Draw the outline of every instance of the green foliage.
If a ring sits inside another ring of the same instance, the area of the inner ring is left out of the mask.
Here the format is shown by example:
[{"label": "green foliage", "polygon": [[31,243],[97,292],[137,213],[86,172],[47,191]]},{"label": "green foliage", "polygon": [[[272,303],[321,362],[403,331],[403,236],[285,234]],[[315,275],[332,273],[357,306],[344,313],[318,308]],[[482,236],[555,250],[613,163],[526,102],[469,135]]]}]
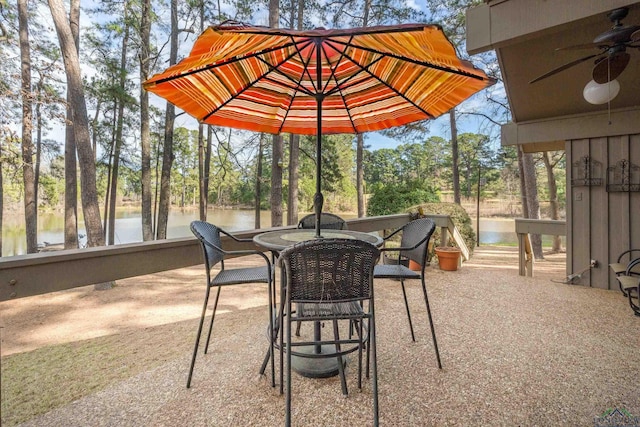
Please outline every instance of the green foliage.
[{"label": "green foliage", "polygon": [[[420,211],[426,215],[432,214],[435,215],[448,215],[462,236],[470,252],[472,253],[476,242],[476,235],[472,225],[471,219],[465,209],[460,205],[453,203],[423,203],[405,210],[414,215],[418,215]],[[440,231],[437,227],[431,240],[437,243],[440,243]],[[449,241],[450,245],[455,244],[451,238]]]},{"label": "green foliage", "polygon": [[53,208],[57,206],[60,202],[65,189],[63,180],[59,180],[51,175],[41,175],[39,180],[40,194],[40,203],[45,206]]},{"label": "green foliage", "polygon": [[374,189],[389,185],[397,185],[408,182],[417,182],[419,187],[423,187],[422,182],[428,182],[432,187],[440,188],[450,181],[447,174],[450,167],[450,144],[441,137],[430,137],[421,143],[402,144],[393,149],[381,149],[371,152],[365,152],[364,160],[365,166],[365,181]]},{"label": "green foliage", "polygon": [[[322,169],[321,189],[325,200],[325,210],[337,210],[346,211],[355,209],[355,196],[356,192],[354,183],[355,155],[352,143],[353,135],[325,135],[322,139],[322,155],[321,159]],[[316,188],[315,137],[303,137],[300,141],[300,155],[298,192],[299,208],[304,211],[312,209]]]},{"label": "green foliage", "polygon": [[395,185],[389,185],[381,188],[374,193],[368,202],[367,211],[367,216],[372,216],[387,215],[401,212],[412,206],[423,203],[439,201],[439,196],[435,190],[431,188],[417,188],[410,184],[399,184]]}]

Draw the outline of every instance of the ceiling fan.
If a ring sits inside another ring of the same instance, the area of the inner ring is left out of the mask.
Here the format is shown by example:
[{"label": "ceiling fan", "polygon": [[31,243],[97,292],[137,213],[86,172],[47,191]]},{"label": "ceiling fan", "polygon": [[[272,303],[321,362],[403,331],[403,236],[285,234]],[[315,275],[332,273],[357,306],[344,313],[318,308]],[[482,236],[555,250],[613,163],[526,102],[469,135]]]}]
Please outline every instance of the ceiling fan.
[{"label": "ceiling fan", "polygon": [[618,77],[628,65],[630,58],[627,48],[633,48],[640,49],[640,25],[623,25],[621,21],[627,16],[629,9],[625,7],[610,11],[607,16],[613,24],[612,28],[600,34],[590,43],[559,48],[555,50],[600,49],[599,53],[592,54],[565,64],[546,73],[529,82],[534,83],[589,60],[594,58],[593,80],[601,85]]}]

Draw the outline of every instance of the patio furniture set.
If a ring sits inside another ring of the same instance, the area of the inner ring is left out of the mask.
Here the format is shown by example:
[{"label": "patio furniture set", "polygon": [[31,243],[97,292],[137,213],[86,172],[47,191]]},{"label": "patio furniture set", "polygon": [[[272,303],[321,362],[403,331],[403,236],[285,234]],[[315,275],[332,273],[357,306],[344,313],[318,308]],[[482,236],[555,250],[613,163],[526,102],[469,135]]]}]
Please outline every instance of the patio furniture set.
[{"label": "patio furniture set", "polygon": [[[316,136],[316,193],[314,197],[314,214],[300,221],[299,230],[286,230],[254,236],[253,243],[272,253],[271,259],[258,250],[226,252],[221,246],[220,233],[230,235],[213,225],[197,221],[190,226],[202,245],[207,273],[207,289],[187,384],[190,386],[211,287],[218,287],[206,344],[207,350],[221,286],[252,282],[267,283],[269,298],[269,348],[262,365],[261,374],[271,365],[271,384],[275,388],[275,352],[279,350],[281,394],[283,390],[284,362],[286,357],[286,425],[291,423],[291,372],[295,359],[328,360],[331,365],[319,375],[340,374],[343,394],[347,394],[343,362],[348,353],[358,352],[358,382],[361,386],[362,358],[366,354],[366,376],[372,370],[374,425],[378,425],[376,348],[375,341],[374,278],[394,278],[401,282],[412,337],[415,341],[404,284],[405,279],[420,279],[439,369],[441,365],[427,294],[424,275],[428,244],[435,225],[429,218],[418,219],[402,227],[400,247],[378,249],[386,240],[363,233],[345,230],[346,223],[337,216],[323,212],[324,198],[321,191],[322,135],[371,132],[438,117],[479,91],[494,84],[495,80],[469,62],[457,57],[455,49],[439,25],[415,24],[346,29],[300,31],[253,26],[230,20],[207,29],[198,37],[189,56],[143,83],[145,89],[157,94],[197,119],[200,123],[274,134],[290,133]],[[265,266],[251,269],[224,269],[224,256],[262,254]],[[403,265],[377,265],[381,252],[393,250],[420,264],[421,270],[416,272]],[[301,343],[292,339],[291,326],[295,321],[297,334],[301,323],[314,322],[313,341]],[[321,338],[320,322],[332,323],[334,335],[332,339]],[[281,268],[280,302],[274,283],[276,266]],[[347,334],[340,336],[339,321],[347,324]],[[220,269],[212,279],[211,268],[218,265]],[[301,367],[300,372],[314,371]]]},{"label": "patio furniture set", "polygon": [[[225,251],[222,246],[221,233],[237,241],[251,243],[250,239],[239,239],[212,224],[201,221],[193,221],[190,228],[200,242],[203,251],[207,285],[186,387],[190,387],[212,287],[218,287],[203,353],[208,350],[221,288],[225,286],[246,283],[267,283],[269,299],[268,318],[268,348],[259,372],[263,374],[270,365],[271,386],[276,387],[276,358],[279,362],[279,380],[280,394],[285,394],[285,425],[291,425],[292,369],[305,377],[315,378],[339,375],[342,393],[348,395],[345,371],[348,356],[353,354],[357,368],[358,388],[362,389],[362,374],[371,379],[374,425],[378,425],[378,371],[376,351],[376,321],[374,297],[374,278],[396,279],[400,281],[412,339],[416,341],[404,284],[406,279],[420,279],[438,366],[442,368],[425,282],[425,271],[428,244],[435,227],[434,221],[427,218],[413,220],[384,238],[371,234],[347,230],[346,221],[335,215],[322,212],[320,238],[313,231],[316,221],[315,213],[303,218],[296,229],[287,229],[267,232],[256,235],[253,240],[256,245],[272,253],[271,259],[260,250]],[[259,255],[265,263],[262,267],[224,268],[225,256]],[[398,261],[404,256],[422,265],[421,271],[414,271],[402,264],[390,265],[378,264],[381,252],[399,252]],[[299,338],[301,325],[313,322],[313,337]],[[401,235],[399,247],[380,247],[396,235]],[[331,336],[322,337],[321,326],[325,323],[333,328]],[[275,271],[279,266],[281,274],[279,292],[275,284]],[[294,339],[293,324],[297,325]]]},{"label": "patio furniture set", "polygon": [[615,275],[620,287],[622,293],[628,300],[630,306],[636,316],[640,316],[640,305],[639,301],[640,293],[640,255],[640,249],[630,249],[621,253],[618,257],[616,263],[608,264]]}]

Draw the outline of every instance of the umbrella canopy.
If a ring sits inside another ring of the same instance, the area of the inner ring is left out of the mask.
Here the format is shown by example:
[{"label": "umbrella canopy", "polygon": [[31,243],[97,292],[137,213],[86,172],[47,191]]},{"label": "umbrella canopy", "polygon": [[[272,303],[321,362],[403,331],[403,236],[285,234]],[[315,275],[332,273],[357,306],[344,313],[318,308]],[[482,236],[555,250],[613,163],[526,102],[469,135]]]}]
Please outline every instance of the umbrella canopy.
[{"label": "umbrella canopy", "polygon": [[315,207],[317,218],[316,231],[319,236],[319,214],[322,210],[322,195],[320,191],[320,169],[321,135],[326,134],[371,132],[437,117],[495,81],[468,62],[457,57],[454,49],[439,25],[415,24],[348,29],[299,31],[250,26],[234,22],[226,22],[221,25],[208,28],[198,37],[189,56],[143,83],[144,87],[180,108],[203,123],[274,134],[285,133],[317,135],[317,173]]}]

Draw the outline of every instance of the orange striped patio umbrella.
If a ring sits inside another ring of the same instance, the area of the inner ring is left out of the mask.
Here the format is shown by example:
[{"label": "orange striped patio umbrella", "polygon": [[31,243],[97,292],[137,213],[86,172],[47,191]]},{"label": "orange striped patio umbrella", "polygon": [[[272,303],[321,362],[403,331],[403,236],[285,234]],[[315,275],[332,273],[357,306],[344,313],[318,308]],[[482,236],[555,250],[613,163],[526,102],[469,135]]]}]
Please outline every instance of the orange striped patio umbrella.
[{"label": "orange striped patio umbrella", "polygon": [[[317,135],[316,153],[319,160],[321,153],[321,138],[323,134],[360,133],[380,130],[420,120],[436,118],[495,81],[468,62],[457,57],[454,49],[439,25],[413,24],[347,29],[301,31],[250,26],[235,22],[227,22],[204,31],[196,41],[188,57],[144,82],[144,87],[206,124],[277,134],[282,133]],[[320,162],[317,160],[315,208],[317,215],[316,231],[318,235],[323,200],[320,188]]]}]

